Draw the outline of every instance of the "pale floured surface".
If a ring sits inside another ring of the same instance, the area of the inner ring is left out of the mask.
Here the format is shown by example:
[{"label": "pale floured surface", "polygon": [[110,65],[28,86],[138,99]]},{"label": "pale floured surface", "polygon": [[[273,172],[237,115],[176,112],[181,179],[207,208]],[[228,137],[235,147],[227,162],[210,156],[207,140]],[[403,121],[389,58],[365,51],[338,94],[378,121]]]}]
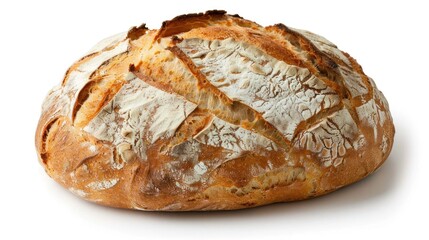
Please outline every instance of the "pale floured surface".
[{"label": "pale floured surface", "polygon": [[60,85],[58,85],[49,91],[49,92],[43,103],[42,108],[43,112],[51,110],[53,112],[49,114],[51,119],[61,115],[62,116],[66,116],[69,114],[70,98],[68,98],[65,92],[65,89]]},{"label": "pale floured surface", "polygon": [[335,167],[343,163],[345,156],[349,149],[354,148],[360,148],[364,143],[364,136],[359,134],[360,132],[356,124],[347,109],[343,109],[328,117],[318,124],[307,130],[299,134],[295,142],[295,147],[301,149],[305,149],[315,153],[322,162],[324,166],[328,167],[332,165]]},{"label": "pale floured surface", "polygon": [[128,32],[121,32],[123,33],[119,33],[104,39],[99,42],[94,46],[91,48],[87,54],[87,55],[104,50],[106,48],[111,47],[120,42],[126,39]]},{"label": "pale floured surface", "polygon": [[90,56],[88,60],[81,64],[74,70],[69,73],[66,77],[64,85],[59,85],[53,88],[48,94],[42,106],[42,112],[49,110],[53,111],[50,114],[50,119],[53,119],[59,116],[67,116],[71,118],[79,93],[82,89],[89,81],[91,76],[103,63],[116,56],[127,51],[129,44],[127,40],[117,44],[116,40],[105,46],[115,47],[113,48],[94,56]]},{"label": "pale floured surface", "polygon": [[278,149],[274,142],[260,135],[249,130],[247,130],[239,126],[231,124],[220,119],[216,117],[214,117],[211,123],[203,130],[193,138],[200,142],[211,146],[220,147],[239,153],[245,151],[250,151],[267,150],[269,151]]},{"label": "pale floured surface", "polygon": [[93,190],[95,190],[97,191],[109,189],[115,186],[119,181],[119,179],[111,179],[107,180],[99,181],[92,182],[87,185],[87,187]]},{"label": "pale floured surface", "polygon": [[365,125],[370,127],[373,128],[374,134],[374,138],[377,139],[379,130],[379,127],[383,127],[386,120],[386,113],[375,103],[374,99],[371,99],[371,100],[364,104],[356,108],[356,111],[358,115],[360,121],[362,121]]},{"label": "pale floured surface", "polygon": [[[262,155],[267,151],[278,150],[274,142],[258,134],[227,122],[214,116],[212,121],[203,129],[190,140],[175,146],[170,153],[176,160],[167,163],[165,167],[170,174],[170,178],[176,179],[175,186],[184,191],[194,191],[198,189],[192,184],[200,183],[205,184],[209,179],[210,173],[223,164],[239,157],[245,152],[256,152]],[[201,148],[205,145],[222,148],[222,157],[212,157],[200,158]],[[187,164],[193,166],[185,171],[180,171],[182,164]]]},{"label": "pale floured surface", "polygon": [[113,48],[109,50],[101,52],[95,56],[91,57],[90,59],[79,65],[76,69],[69,73],[65,83],[64,89],[68,94],[71,98],[71,109],[70,114],[73,109],[79,93],[82,88],[87,84],[90,79],[90,76],[104,63],[110,59],[118,55],[127,51],[129,46],[128,40],[119,43]]},{"label": "pale floured surface", "polygon": [[137,154],[141,159],[145,160],[147,145],[152,143],[161,138],[168,138],[172,136],[177,128],[196,107],[196,105],[177,95],[167,93],[147,84],[139,79],[134,77],[127,82],[114,97],[101,111],[84,129],[99,139],[111,142],[116,146],[125,161],[133,156],[126,156],[133,152]]},{"label": "pale floured surface", "polygon": [[193,168],[195,172],[199,175],[201,175],[207,172],[207,166],[203,163],[205,162],[198,162],[200,163],[196,164]]},{"label": "pale floured surface", "polygon": [[[373,98],[379,102],[380,106],[387,110],[388,112],[389,108],[389,105],[387,101],[387,100],[384,95],[377,87],[373,79],[369,77],[368,79],[370,84],[373,88]],[[390,118],[390,114],[386,113],[386,117],[389,118]]]},{"label": "pale floured surface", "polygon": [[[175,179],[175,186],[183,191],[188,190],[194,191],[198,189],[190,185],[200,181],[204,182],[208,178],[203,175],[207,172],[208,168],[203,162],[200,162],[199,158],[201,151],[201,144],[197,141],[191,139],[190,141],[187,141],[173,147],[171,152],[168,154],[175,158],[175,160],[165,164],[165,168],[170,174],[170,178]],[[182,169],[182,164],[188,164],[194,166],[185,171],[179,169]]]},{"label": "pale floured surface", "polygon": [[368,90],[362,80],[358,73],[357,73],[351,68],[346,67],[342,66],[339,66],[339,70],[343,77],[344,81],[344,85],[350,93],[353,98],[367,94],[368,94]]},{"label": "pale floured surface", "polygon": [[85,191],[71,187],[68,190],[74,194],[78,196],[83,198],[87,196],[87,193]]},{"label": "pale floured surface", "polygon": [[247,44],[236,42],[231,39],[210,41],[198,39],[185,39],[178,45],[192,60],[210,82],[230,98],[244,103],[262,114],[265,119],[276,127],[290,141],[297,125],[301,122],[320,112],[322,108],[326,109],[336,105],[341,101],[336,93],[313,75],[306,69],[290,65],[278,60]]},{"label": "pale floured surface", "polygon": [[383,154],[386,154],[389,144],[389,139],[385,136],[387,135],[383,135],[382,140],[380,147],[381,150]]},{"label": "pale floured surface", "polygon": [[368,90],[365,85],[360,76],[353,70],[352,65],[349,59],[345,56],[343,52],[337,48],[337,46],[325,38],[321,36],[308,31],[297,29],[292,29],[307,38],[321,51],[331,57],[334,57],[342,61],[345,65],[339,64],[339,70],[343,77],[345,86],[353,97],[364,95],[368,93]]}]

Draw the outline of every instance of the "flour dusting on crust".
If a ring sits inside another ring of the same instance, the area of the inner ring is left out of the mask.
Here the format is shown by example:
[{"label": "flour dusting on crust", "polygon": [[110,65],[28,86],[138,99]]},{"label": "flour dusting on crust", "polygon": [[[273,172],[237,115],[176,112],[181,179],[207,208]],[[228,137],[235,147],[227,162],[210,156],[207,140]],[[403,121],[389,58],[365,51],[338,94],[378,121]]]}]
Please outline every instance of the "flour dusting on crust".
[{"label": "flour dusting on crust", "polygon": [[120,42],[126,39],[128,32],[121,32],[123,33],[119,33],[104,39],[99,42],[93,47],[91,49],[87,54],[87,55],[101,51],[107,48],[111,47]]},{"label": "flour dusting on crust", "polygon": [[221,147],[225,149],[231,150],[235,152],[268,150],[269,151],[276,150],[277,148],[276,144],[270,140],[260,135],[249,130],[243,128],[239,126],[231,124],[216,117],[214,117],[211,123],[203,130],[193,137],[198,141],[205,144],[217,147]]},{"label": "flour dusting on crust", "polygon": [[162,91],[135,77],[127,82],[114,97],[101,111],[84,129],[85,130],[101,140],[112,142],[123,156],[124,160],[127,160],[126,151],[134,151],[141,159],[145,160],[147,145],[153,143],[159,139],[172,137],[177,128],[197,106],[180,96]]},{"label": "flour dusting on crust", "polygon": [[307,130],[299,134],[295,142],[295,147],[298,149],[306,149],[316,154],[326,168],[333,165],[335,168],[342,163],[346,157],[347,151],[355,146],[361,148],[364,144],[364,136],[360,134],[360,132],[356,124],[347,109],[343,109],[328,117],[318,124]]},{"label": "flour dusting on crust", "polygon": [[72,113],[78,96],[83,87],[87,84],[90,79],[90,76],[104,63],[110,59],[118,55],[127,51],[129,45],[128,41],[123,41],[113,48],[113,49],[98,53],[97,55],[92,57],[88,60],[81,64],[74,70],[70,72],[66,80],[67,80],[65,84],[64,89],[71,98],[71,109],[70,114]]},{"label": "flour dusting on crust", "polygon": [[340,100],[335,91],[327,86],[307,69],[289,65],[270,56],[255,47],[242,42],[237,42],[231,39],[210,41],[199,39],[185,39],[177,45],[187,54],[206,76],[209,81],[231,99],[240,101],[251,107],[262,114],[264,118],[281,132],[290,141],[299,123],[308,119],[323,109],[327,109],[339,104]]}]

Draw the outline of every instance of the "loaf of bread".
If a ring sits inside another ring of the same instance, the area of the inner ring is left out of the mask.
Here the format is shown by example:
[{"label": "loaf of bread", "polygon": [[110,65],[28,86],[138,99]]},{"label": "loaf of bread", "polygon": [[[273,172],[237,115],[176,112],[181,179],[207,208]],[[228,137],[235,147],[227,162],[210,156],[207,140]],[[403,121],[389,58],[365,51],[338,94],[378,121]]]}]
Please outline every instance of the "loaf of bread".
[{"label": "loaf of bread", "polygon": [[143,25],[103,40],[69,68],[61,84],[51,90],[43,104],[42,113],[36,133],[36,145],[40,162],[50,177],[81,198],[106,206],[144,210],[176,211],[237,209],[309,198],[325,194],[357,181],[374,172],[388,157],[393,144],[394,128],[386,99],[356,61],[325,38],[310,32],[291,28],[281,24],[265,27],[236,15],[230,15],[218,10],[204,13],[183,15],[164,22],[159,30],[149,30]]}]

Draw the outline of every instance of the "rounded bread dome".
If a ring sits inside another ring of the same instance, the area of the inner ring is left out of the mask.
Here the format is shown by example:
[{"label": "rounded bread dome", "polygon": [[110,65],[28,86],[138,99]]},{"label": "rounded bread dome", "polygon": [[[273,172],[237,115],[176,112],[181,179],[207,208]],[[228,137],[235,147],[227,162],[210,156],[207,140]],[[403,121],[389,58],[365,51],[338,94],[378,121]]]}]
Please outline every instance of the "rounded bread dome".
[{"label": "rounded bread dome", "polygon": [[357,181],[375,171],[388,157],[393,144],[394,128],[387,101],[370,77],[366,76],[357,61],[325,38],[307,31],[290,28],[280,24],[264,27],[235,15],[229,15],[222,11],[209,11],[205,13],[184,15],[163,23],[159,30],[149,30],[143,25],[103,40],[69,68],[61,84],[51,90],[43,104],[42,113],[36,133],[36,145],[40,162],[52,178],[63,186],[84,199],[108,206],[145,210],[161,210],[172,211],[238,209],[278,202],[299,200],[322,195]]}]

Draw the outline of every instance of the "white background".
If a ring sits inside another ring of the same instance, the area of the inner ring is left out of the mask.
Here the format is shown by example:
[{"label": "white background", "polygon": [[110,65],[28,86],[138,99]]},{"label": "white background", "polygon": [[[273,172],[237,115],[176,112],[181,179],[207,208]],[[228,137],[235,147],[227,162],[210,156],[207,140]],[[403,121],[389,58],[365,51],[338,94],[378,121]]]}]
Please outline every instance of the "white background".
[{"label": "white background", "polygon": [[[92,2],[87,1],[0,1],[0,67],[0,105],[1,166],[0,177],[0,239],[239,239],[373,239],[428,237],[427,229],[429,209],[428,196],[428,173],[429,169],[427,108],[429,91],[428,8],[423,5],[424,1],[372,1],[368,3],[361,1],[270,1],[266,0],[230,1],[142,1]],[[397,132],[393,152],[381,169],[363,181],[323,197],[300,202],[278,204],[246,210],[225,212],[173,213],[139,212],[102,207],[79,199],[62,188],[47,176],[38,162],[34,145],[34,135],[43,100],[49,89],[60,82],[67,68],[101,39],[144,22],[151,28],[159,28],[162,22],[179,14],[204,11],[210,9],[224,9],[264,25],[281,22],[289,26],[310,30],[327,38],[358,60],[366,73],[374,79],[389,101]]]}]

